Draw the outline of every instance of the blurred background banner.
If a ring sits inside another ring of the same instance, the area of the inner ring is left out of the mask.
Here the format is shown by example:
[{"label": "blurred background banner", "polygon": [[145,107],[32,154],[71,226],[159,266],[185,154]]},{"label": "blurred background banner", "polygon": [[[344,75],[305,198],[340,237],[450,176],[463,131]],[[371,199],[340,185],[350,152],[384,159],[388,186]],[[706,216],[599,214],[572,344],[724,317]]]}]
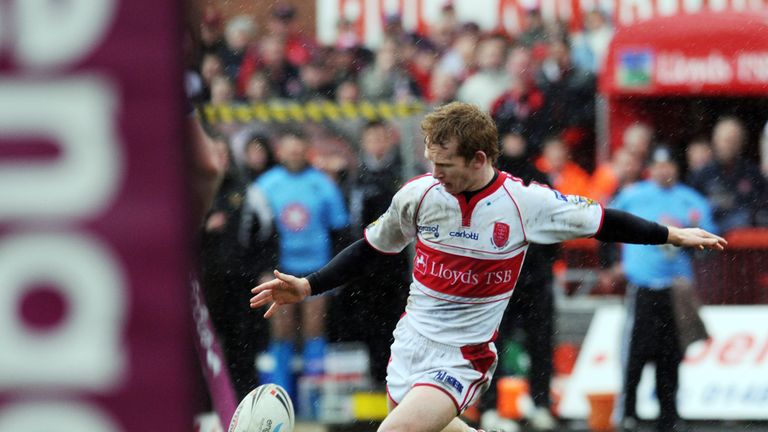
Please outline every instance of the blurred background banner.
[{"label": "blurred background banner", "polygon": [[[765,420],[768,415],[768,359],[768,342],[764,330],[768,324],[768,308],[762,306],[707,306],[702,308],[701,315],[711,336],[709,340],[695,343],[688,349],[680,371],[679,409],[683,418],[700,420],[713,419],[744,419]],[[588,394],[616,393],[621,389],[620,344],[625,312],[621,306],[604,306],[597,311],[586,337],[570,384],[564,394],[560,407],[560,415],[566,418],[585,418],[589,415]],[[638,414],[644,418],[653,418],[658,415],[658,404],[653,383],[654,369],[652,365],[646,365],[638,390]]]},{"label": "blurred background banner", "polygon": [[322,43],[333,44],[339,36],[339,20],[351,22],[355,36],[366,44],[376,46],[382,39],[388,17],[401,17],[403,28],[424,34],[427,29],[436,24],[447,7],[451,6],[460,22],[474,22],[487,31],[498,30],[514,36],[522,33],[528,24],[530,10],[539,10],[544,21],[564,21],[573,30],[581,28],[586,12],[596,9],[605,11],[617,26],[625,26],[655,18],[707,12],[721,13],[726,12],[765,13],[768,8],[766,0],[744,1],[720,0],[709,1],[695,0],[690,1],[676,0],[474,0],[470,1],[420,0],[411,1],[399,0],[317,0],[317,38]]},{"label": "blurred background banner", "polygon": [[184,173],[185,159],[179,80],[181,73],[181,2],[82,0],[59,2],[17,0],[0,2],[1,32],[0,45],[0,432],[47,430],[104,432],[190,429],[195,397],[187,272],[190,247]]}]

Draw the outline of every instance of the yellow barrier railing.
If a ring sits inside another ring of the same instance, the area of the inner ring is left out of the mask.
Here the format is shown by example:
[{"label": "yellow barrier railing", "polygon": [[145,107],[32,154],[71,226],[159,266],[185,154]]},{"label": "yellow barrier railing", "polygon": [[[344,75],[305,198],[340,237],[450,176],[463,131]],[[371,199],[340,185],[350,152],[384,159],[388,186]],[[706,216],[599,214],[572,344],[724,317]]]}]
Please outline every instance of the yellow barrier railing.
[{"label": "yellow barrier railing", "polygon": [[416,102],[400,103],[363,101],[355,104],[349,103],[338,104],[330,101],[320,101],[303,103],[289,102],[274,102],[259,104],[203,105],[197,112],[206,123],[213,124],[249,123],[254,121],[283,123],[292,122],[319,122],[327,120],[353,119],[362,118],[369,120],[400,118],[407,117],[424,112],[426,108],[422,103]]}]

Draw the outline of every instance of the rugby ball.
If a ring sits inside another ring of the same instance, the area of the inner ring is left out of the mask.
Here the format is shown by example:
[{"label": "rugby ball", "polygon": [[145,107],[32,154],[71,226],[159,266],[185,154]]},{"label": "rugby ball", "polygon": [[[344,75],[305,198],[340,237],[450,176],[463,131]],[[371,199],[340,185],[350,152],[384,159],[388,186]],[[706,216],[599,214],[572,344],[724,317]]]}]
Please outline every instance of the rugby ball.
[{"label": "rugby ball", "polygon": [[294,409],[290,398],[287,393],[281,386],[274,384],[264,384],[251,391],[239,404],[230,422],[228,432],[294,432]]}]

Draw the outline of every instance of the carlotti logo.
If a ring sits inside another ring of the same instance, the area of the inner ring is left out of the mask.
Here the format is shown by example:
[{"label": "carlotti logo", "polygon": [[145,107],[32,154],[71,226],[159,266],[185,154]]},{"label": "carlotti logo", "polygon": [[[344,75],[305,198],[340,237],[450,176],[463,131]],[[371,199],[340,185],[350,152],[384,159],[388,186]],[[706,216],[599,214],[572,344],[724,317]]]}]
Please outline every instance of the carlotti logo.
[{"label": "carlotti logo", "polygon": [[654,55],[652,50],[648,49],[630,49],[618,52],[616,74],[616,83],[618,87],[629,88],[644,89],[651,86],[653,79],[653,73]]},{"label": "carlotti logo", "polygon": [[475,232],[467,231],[453,231],[448,233],[450,237],[468,239],[477,241],[479,238],[479,234]]}]

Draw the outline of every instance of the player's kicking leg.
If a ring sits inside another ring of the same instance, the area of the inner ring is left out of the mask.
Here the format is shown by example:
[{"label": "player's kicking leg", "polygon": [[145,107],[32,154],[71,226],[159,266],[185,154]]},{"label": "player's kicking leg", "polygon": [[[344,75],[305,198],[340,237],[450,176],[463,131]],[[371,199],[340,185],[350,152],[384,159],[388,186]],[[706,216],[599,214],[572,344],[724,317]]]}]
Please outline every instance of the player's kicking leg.
[{"label": "player's kicking leg", "polygon": [[474,428],[471,428],[457,417],[456,405],[453,400],[442,391],[430,386],[418,386],[411,389],[397,406],[393,408],[390,400],[390,412],[379,428],[377,432],[474,432]]}]

